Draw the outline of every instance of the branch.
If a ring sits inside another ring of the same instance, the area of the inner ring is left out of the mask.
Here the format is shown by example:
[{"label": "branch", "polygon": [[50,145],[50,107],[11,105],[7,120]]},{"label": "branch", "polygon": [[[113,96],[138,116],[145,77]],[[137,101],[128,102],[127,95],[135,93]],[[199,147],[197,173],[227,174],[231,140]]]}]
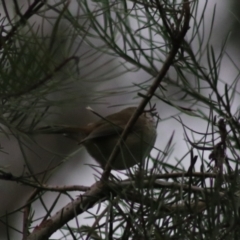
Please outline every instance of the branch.
[{"label": "branch", "polygon": [[[93,207],[96,203],[101,202],[107,198],[111,192],[112,195],[120,195],[120,197],[126,200],[131,201],[149,206],[156,204],[158,209],[160,204],[158,199],[153,199],[146,196],[139,196],[135,191],[138,182],[130,181],[121,182],[117,184],[114,181],[108,184],[104,184],[100,181],[91,186],[90,190],[62,208],[61,210],[47,220],[43,221],[40,226],[37,226],[34,230],[28,237],[26,240],[36,240],[34,239],[43,240],[48,239],[52,234],[60,228],[67,222],[71,220],[78,215],[84,212]],[[144,180],[142,183],[142,187],[148,188],[152,187],[161,189],[164,188],[176,189],[180,191],[184,190],[190,193],[199,193],[203,195],[210,194],[217,194],[222,198],[226,194],[223,192],[215,192],[213,188],[207,189],[203,188],[179,183],[156,180],[154,182],[151,180]],[[176,204],[172,205],[162,204],[161,209],[167,212],[178,209],[182,211],[193,208],[198,211],[202,210],[206,205],[201,202],[197,203],[194,202],[184,208],[184,204]]]},{"label": "branch", "polygon": [[[0,43],[0,48],[1,50],[6,43],[6,42],[11,40],[12,37],[17,30],[20,26],[25,24],[27,20],[37,12],[40,8],[44,6],[45,2],[45,0],[35,0],[28,8],[24,14],[21,14],[18,7],[17,3],[15,1],[15,6],[17,10],[18,15],[20,16],[20,20],[15,23],[16,24],[12,26],[12,28],[5,37],[2,37]],[[12,22],[9,16],[7,8],[5,2],[5,0],[2,1],[4,11],[10,24],[12,24]]]},{"label": "branch", "polygon": [[127,138],[127,137],[133,126],[136,122],[144,110],[144,109],[153,96],[155,92],[156,91],[163,80],[174,60],[177,53],[180,48],[186,34],[189,28],[190,16],[190,4],[188,0],[184,0],[183,3],[183,11],[185,16],[182,29],[176,34],[172,40],[172,47],[170,51],[168,56],[165,61],[155,80],[150,88],[147,93],[145,97],[141,102],[135,112],[130,119],[119,139],[110,156],[107,163],[103,173],[101,179],[103,182],[107,181],[111,171],[111,166],[118,154],[120,150],[120,147]]},{"label": "branch", "polygon": [[80,214],[84,212],[88,209],[92,207],[104,197],[105,187],[100,182],[96,182],[91,188],[91,189],[84,194],[68,204],[53,216],[47,220],[43,221],[40,226],[37,226],[34,230],[26,239],[27,240],[43,240],[47,239],[56,231],[69,221]]}]

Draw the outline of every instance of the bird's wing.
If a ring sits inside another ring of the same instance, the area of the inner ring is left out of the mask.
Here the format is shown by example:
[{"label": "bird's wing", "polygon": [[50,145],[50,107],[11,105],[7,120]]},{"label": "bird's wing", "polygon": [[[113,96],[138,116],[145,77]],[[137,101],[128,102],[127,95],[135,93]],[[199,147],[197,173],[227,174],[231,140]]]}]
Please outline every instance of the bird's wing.
[{"label": "bird's wing", "polygon": [[110,123],[107,123],[100,126],[94,130],[85,138],[80,142],[82,143],[86,141],[91,140],[98,138],[104,137],[112,135],[120,135],[123,131],[124,128],[121,126],[114,125]]}]

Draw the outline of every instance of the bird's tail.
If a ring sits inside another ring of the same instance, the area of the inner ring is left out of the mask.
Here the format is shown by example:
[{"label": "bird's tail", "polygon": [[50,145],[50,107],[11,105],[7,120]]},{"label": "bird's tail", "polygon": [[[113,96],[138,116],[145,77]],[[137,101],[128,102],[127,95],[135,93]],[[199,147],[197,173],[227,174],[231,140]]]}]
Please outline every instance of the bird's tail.
[{"label": "bird's tail", "polygon": [[54,125],[52,126],[46,126],[38,128],[33,131],[34,134],[61,134],[64,136],[80,143],[83,138],[85,137],[85,133],[83,128],[79,127],[70,126],[64,125]]}]

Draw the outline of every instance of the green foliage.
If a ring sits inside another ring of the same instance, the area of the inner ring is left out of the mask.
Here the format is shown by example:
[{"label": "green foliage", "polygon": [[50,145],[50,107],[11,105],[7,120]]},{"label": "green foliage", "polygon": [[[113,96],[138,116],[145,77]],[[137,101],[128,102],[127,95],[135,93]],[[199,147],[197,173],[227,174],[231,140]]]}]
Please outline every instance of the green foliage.
[{"label": "green foliage", "polygon": [[[239,180],[238,167],[240,143],[239,108],[233,109],[233,105],[239,97],[239,68],[228,52],[229,33],[222,41],[220,49],[216,49],[212,41],[216,16],[216,7],[213,11],[211,20],[206,19],[207,0],[200,13],[200,1],[175,0],[131,1],[90,0],[66,1],[30,1],[21,7],[17,1],[13,0],[14,12],[10,14],[10,7],[6,5],[6,1],[2,1],[5,16],[1,16],[0,59],[0,132],[6,136],[15,135],[27,169],[19,178],[2,167],[0,171],[0,179],[31,186],[34,190],[24,206],[1,217],[8,231],[12,227],[7,217],[23,211],[22,234],[23,239],[48,239],[56,230],[63,235],[59,239],[213,239],[239,239]],[[134,92],[134,98],[140,99],[139,112],[143,110],[147,104],[159,106],[163,104],[176,111],[175,120],[181,124],[189,151],[182,157],[173,149],[174,133],[164,138],[168,140],[165,149],[154,148],[158,155],[154,158],[149,156],[146,166],[140,166],[126,171],[125,180],[111,176],[107,166],[103,174],[97,173],[99,180],[95,185],[85,187],[80,185],[57,187],[47,185],[47,181],[53,172],[74,154],[65,157],[60,164],[47,167],[44,173],[36,172],[31,166],[25,152],[25,147],[29,147],[30,134],[50,115],[56,111],[55,107],[70,106],[83,101],[97,102],[101,98],[125,94]],[[121,88],[105,88],[101,91],[89,88],[89,84],[95,87],[106,81],[114,81],[118,77],[133,74],[146,73],[146,81],[126,81]],[[221,79],[221,74],[226,58],[235,68],[238,75],[233,79]],[[184,122],[185,117],[204,122],[202,131],[193,129]],[[41,219],[37,219],[34,208],[37,202],[46,213]],[[56,207],[59,201],[64,195],[70,203],[57,212]],[[77,217],[86,212],[92,224],[81,223]],[[49,205],[45,198],[49,192],[57,192],[54,199]],[[70,191],[78,191],[84,194],[74,200],[70,195]],[[77,227],[72,227],[69,221],[75,218]],[[107,57],[106,60],[99,61],[100,57]],[[46,26],[50,26],[49,32],[45,31]],[[116,62],[117,66],[112,66],[112,61]],[[63,93],[59,99],[57,93]],[[174,155],[175,161],[169,161]]]}]

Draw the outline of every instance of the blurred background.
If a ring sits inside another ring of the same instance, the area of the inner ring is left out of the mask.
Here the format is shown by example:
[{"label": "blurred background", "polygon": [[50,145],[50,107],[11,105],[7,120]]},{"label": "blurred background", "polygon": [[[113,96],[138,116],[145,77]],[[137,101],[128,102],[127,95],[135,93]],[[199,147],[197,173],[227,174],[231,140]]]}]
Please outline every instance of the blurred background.
[{"label": "blurred background", "polygon": [[[136,97],[139,90],[138,86],[151,78],[145,71],[128,72],[118,59],[105,54],[93,55],[89,54],[88,58],[80,58],[78,63],[79,73],[75,67],[55,77],[63,80],[71,75],[72,81],[72,86],[75,90],[74,101],[69,104],[58,105],[50,110],[55,113],[44,119],[42,125],[56,124],[75,125],[82,126],[99,118],[86,109],[88,105],[103,116],[116,112],[124,107],[137,105],[141,99]],[[25,160],[28,159],[33,170],[38,172],[45,171],[47,168],[63,162],[50,178],[47,183],[53,186],[76,185],[91,186],[101,174],[88,165],[97,163],[87,154],[85,149],[80,147],[70,140],[58,135],[45,136],[39,135],[30,136],[29,147],[24,147],[25,161],[22,156],[22,150],[15,137],[8,137],[1,135],[0,140],[2,149],[0,161],[3,168],[16,176],[20,176],[25,172],[26,166]],[[215,13],[215,19],[212,31],[211,43],[216,52],[221,48],[225,38],[229,33],[228,52],[233,62],[227,57],[223,59],[220,76],[226,82],[236,78],[239,72],[232,62],[239,63],[240,48],[239,31],[240,4],[238,0],[226,1],[210,0],[205,11],[205,18],[206,22],[205,29],[206,33],[210,31],[212,18]],[[174,152],[168,161],[175,161],[175,157],[179,159],[187,152],[188,147],[185,141],[182,126],[172,117],[178,113],[176,109],[154,98],[151,103],[156,103],[157,110],[161,119],[158,126],[158,136],[155,146],[162,150],[165,146],[174,130]],[[1,181],[0,215],[13,212],[6,221],[15,228],[10,234],[10,239],[18,239],[22,236],[16,229],[21,231],[22,215],[13,211],[24,205],[32,192],[32,188],[8,181]],[[54,31],[52,22],[42,22],[41,16],[33,16],[29,21],[34,27],[35,32],[40,25],[45,36]],[[197,118],[182,116],[182,120],[188,127],[201,132],[206,128],[206,122],[202,121]],[[53,102],[72,97],[66,89],[48,95]],[[92,50],[91,46],[83,42],[73,55],[83,56]],[[46,214],[41,204],[34,203],[35,216],[41,217]],[[0,225],[0,233],[1,239],[8,239],[8,231],[3,221]],[[52,200],[56,198],[57,193],[47,193],[43,197],[45,203],[52,204]],[[6,1],[6,5],[10,15],[15,15],[14,0]],[[70,197],[63,197],[57,202],[56,209],[60,208],[70,201]],[[78,8],[76,1],[70,1],[69,10],[75,13]],[[165,83],[168,95],[175,94],[175,89]],[[59,34],[58,47],[66,44],[66,39],[60,39],[64,35]],[[199,20],[204,6],[205,1],[199,1]],[[99,47],[102,42],[98,39],[92,39],[92,44]],[[22,1],[18,1],[23,12],[27,5]],[[236,98],[235,105],[231,106],[236,110],[239,106],[239,99]],[[64,31],[68,26],[63,24],[58,28]],[[98,76],[105,75],[105,81],[99,81]],[[4,17],[3,5],[1,5],[1,17]],[[80,193],[74,192],[70,194],[74,198]],[[152,156],[156,156],[158,151],[152,150]],[[55,11],[47,13],[56,16]],[[192,41],[192,47],[199,43]],[[76,44],[82,40],[75,38]],[[76,71],[76,73],[71,72],[68,76],[68,71]],[[80,78],[80,81],[75,81],[74,78]],[[190,163],[186,162],[186,169]],[[169,74],[174,77],[174,72]],[[209,94],[206,89],[206,96]]]}]

